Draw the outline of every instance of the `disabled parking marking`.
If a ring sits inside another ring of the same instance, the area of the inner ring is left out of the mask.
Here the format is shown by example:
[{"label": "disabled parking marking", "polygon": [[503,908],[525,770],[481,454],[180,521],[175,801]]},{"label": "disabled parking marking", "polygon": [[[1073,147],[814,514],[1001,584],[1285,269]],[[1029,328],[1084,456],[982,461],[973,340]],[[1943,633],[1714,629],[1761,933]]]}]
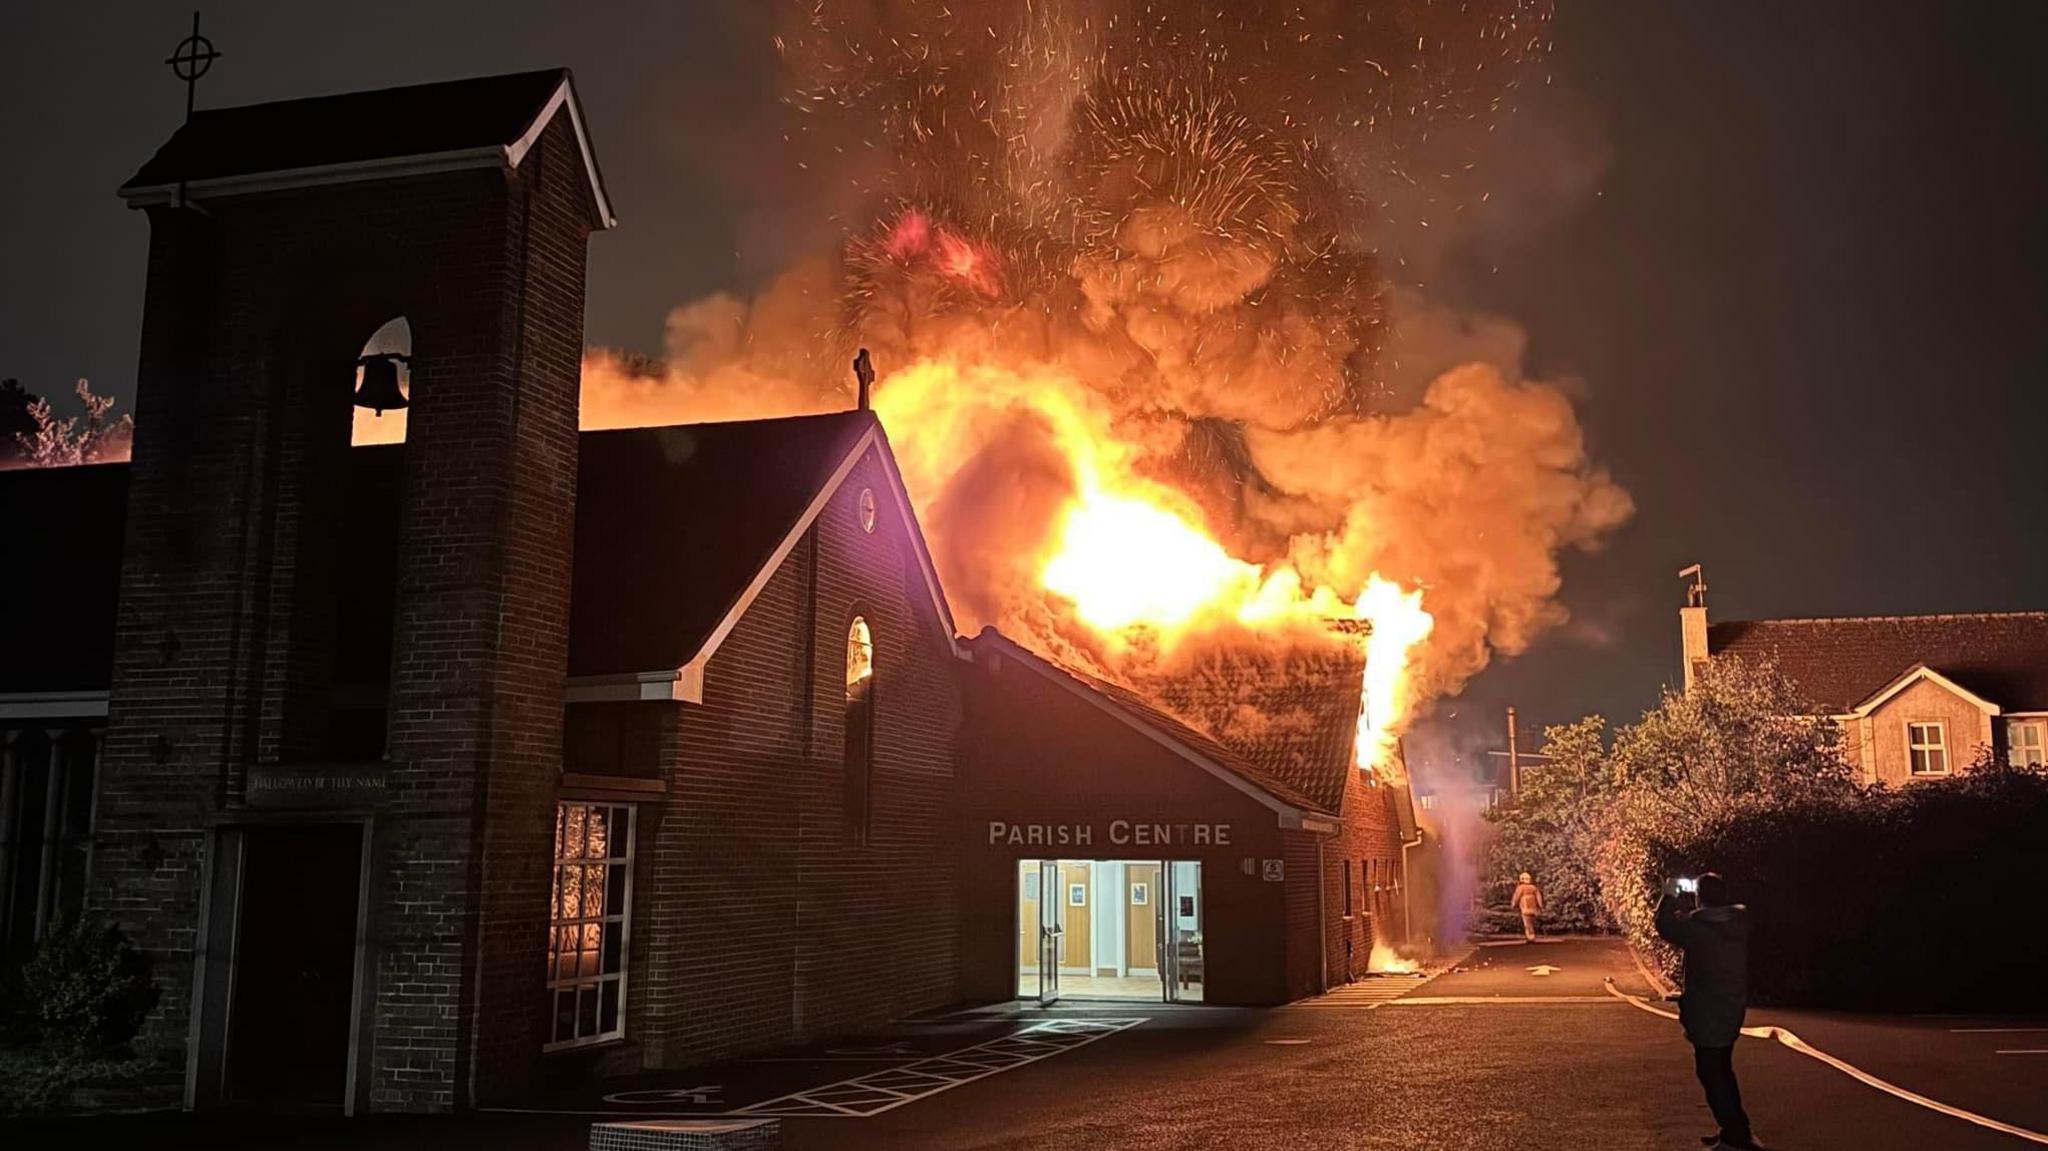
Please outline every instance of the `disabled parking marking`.
[{"label": "disabled parking marking", "polygon": [[714,1105],[724,1102],[718,1097],[723,1091],[722,1085],[710,1084],[685,1088],[667,1089],[635,1090],[609,1094],[603,1097],[606,1103],[625,1105],[647,1104],[651,1105],[672,1104]]},{"label": "disabled parking marking", "polygon": [[1036,1023],[1020,1031],[959,1050],[742,1107],[726,1114],[753,1117],[869,1117],[968,1083],[1070,1051],[1145,1022],[1142,1018],[1052,1020]]}]

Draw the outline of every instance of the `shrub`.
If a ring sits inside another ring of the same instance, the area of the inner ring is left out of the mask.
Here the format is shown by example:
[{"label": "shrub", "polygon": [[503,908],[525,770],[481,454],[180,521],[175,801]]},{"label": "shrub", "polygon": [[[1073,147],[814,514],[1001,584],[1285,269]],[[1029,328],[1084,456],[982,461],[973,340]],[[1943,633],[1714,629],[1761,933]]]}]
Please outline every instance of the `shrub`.
[{"label": "shrub", "polygon": [[124,1053],[159,997],[146,957],[132,948],[117,928],[85,921],[69,924],[59,920],[51,924],[15,981],[10,1042],[33,1048],[62,1059],[87,1059]]},{"label": "shrub", "polygon": [[1757,1002],[1897,1010],[2036,1009],[2048,1005],[2048,990],[2037,974],[2048,967],[2048,928],[2025,908],[2030,886],[2048,870],[2048,776],[1984,760],[1968,774],[1896,790],[1873,789],[1845,799],[1808,798],[1783,804],[1751,799],[1731,804],[1697,821],[1623,819],[1624,829],[1601,855],[1605,891],[1630,937],[1668,971],[1676,971],[1678,957],[1654,938],[1648,917],[1661,877],[1711,868],[1722,873],[1752,916],[1751,991]]}]

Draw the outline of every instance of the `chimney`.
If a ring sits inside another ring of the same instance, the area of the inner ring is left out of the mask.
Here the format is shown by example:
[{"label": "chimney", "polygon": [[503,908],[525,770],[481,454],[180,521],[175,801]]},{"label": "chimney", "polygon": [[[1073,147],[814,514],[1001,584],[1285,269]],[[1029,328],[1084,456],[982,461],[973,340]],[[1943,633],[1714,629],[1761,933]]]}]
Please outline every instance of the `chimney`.
[{"label": "chimney", "polygon": [[1693,564],[1679,572],[1680,578],[1692,580],[1687,589],[1687,604],[1680,612],[1684,689],[1689,692],[1708,656],[1708,620],[1706,600],[1707,585],[1704,580],[1702,565]]}]

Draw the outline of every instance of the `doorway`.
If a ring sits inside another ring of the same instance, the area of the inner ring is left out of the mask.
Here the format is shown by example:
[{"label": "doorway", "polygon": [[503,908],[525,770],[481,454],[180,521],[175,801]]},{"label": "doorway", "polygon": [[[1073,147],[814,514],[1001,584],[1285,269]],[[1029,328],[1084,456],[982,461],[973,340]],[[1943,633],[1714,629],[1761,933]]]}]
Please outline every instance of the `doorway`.
[{"label": "doorway", "polygon": [[323,1110],[345,1107],[356,986],[357,932],[361,895],[364,826],[350,823],[251,827],[242,832],[225,1061],[226,1100],[237,1105]]},{"label": "doorway", "polygon": [[1017,997],[1051,1003],[1062,997],[1199,1003],[1205,984],[1204,926],[1198,861],[1124,860],[1021,860],[1016,870]]}]

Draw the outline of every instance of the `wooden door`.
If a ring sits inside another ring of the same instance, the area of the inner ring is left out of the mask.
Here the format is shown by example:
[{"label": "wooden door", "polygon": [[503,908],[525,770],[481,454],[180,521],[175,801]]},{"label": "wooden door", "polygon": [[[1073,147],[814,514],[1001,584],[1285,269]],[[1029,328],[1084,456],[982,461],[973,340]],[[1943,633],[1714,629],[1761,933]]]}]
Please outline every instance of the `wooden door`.
[{"label": "wooden door", "polygon": [[1061,940],[1060,966],[1068,970],[1094,975],[1091,942],[1091,920],[1094,897],[1090,865],[1085,862],[1074,863],[1062,862],[1059,867],[1060,889],[1056,894],[1064,933]]},{"label": "wooden door", "polygon": [[1158,963],[1157,942],[1158,901],[1163,897],[1159,885],[1160,867],[1156,864],[1127,864],[1125,896],[1128,940],[1127,965],[1132,972],[1156,972]]}]

